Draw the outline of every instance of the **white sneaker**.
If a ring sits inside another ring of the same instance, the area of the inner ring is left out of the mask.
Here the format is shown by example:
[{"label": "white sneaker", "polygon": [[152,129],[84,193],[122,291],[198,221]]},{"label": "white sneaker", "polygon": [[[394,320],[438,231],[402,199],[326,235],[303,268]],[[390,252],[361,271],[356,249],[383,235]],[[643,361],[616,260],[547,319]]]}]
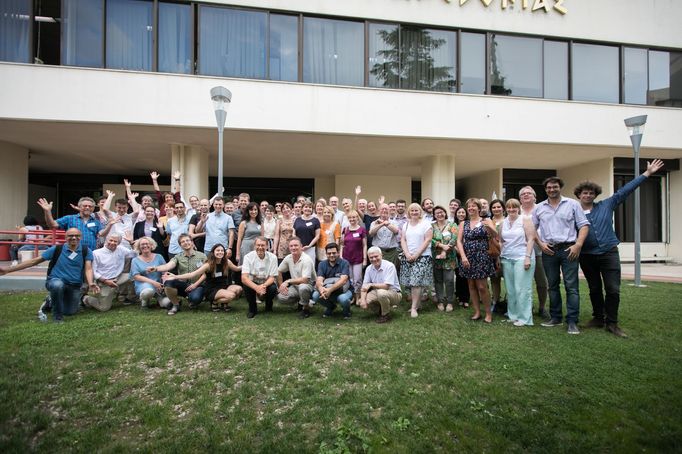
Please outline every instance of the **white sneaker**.
[{"label": "white sneaker", "polygon": [[517,320],[513,322],[513,325],[517,327],[525,326],[525,324],[524,322],[520,320]]},{"label": "white sneaker", "polygon": [[11,266],[15,266],[18,265],[18,261],[17,260],[13,260],[11,263]]},{"label": "white sneaker", "polygon": [[416,318],[418,317],[418,313],[417,310],[410,310],[410,314],[412,318]]}]

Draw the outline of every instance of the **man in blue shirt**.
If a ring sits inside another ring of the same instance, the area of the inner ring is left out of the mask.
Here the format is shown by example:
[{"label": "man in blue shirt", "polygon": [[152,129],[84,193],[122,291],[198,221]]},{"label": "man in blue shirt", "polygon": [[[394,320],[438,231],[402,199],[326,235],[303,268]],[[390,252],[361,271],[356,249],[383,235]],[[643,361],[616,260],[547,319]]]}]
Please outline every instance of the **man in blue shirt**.
[{"label": "man in blue shirt", "polygon": [[[74,227],[66,230],[66,243],[60,246],[61,252],[54,265],[48,272],[46,287],[50,294],[54,322],[59,323],[63,322],[63,315],[72,315],[77,312],[81,301],[81,287],[84,275],[89,288],[94,293],[99,293],[100,289],[94,279],[92,265],[93,255],[89,247],[85,252],[81,243],[81,231]],[[52,261],[54,255],[58,247],[52,246],[43,252],[37,257],[12,267],[4,268],[0,267],[0,276],[34,266],[46,260]]]},{"label": "man in blue shirt", "polygon": [[560,289],[561,274],[563,275],[566,294],[566,318],[568,334],[580,334],[577,326],[579,315],[579,307],[578,258],[589,229],[589,223],[577,201],[561,196],[561,189],[564,185],[563,180],[556,176],[547,178],[543,183],[548,199],[538,204],[532,216],[533,222],[539,233],[538,244],[541,248],[543,265],[547,277],[551,320],[541,324],[545,327],[554,327],[562,324],[562,299]]},{"label": "man in blue shirt", "polygon": [[591,226],[580,255],[580,266],[587,281],[590,291],[590,298],[593,309],[593,317],[586,327],[605,327],[610,332],[619,337],[628,337],[618,326],[618,312],[620,297],[621,268],[618,248],[619,240],[615,233],[613,225],[613,217],[615,209],[638,187],[650,176],[663,167],[663,162],[657,159],[652,162],[648,162],[646,171],[625,185],[612,196],[598,202],[594,204],[594,199],[602,193],[602,188],[596,183],[589,181],[582,182],[574,189],[574,194],[580,201],[581,206]]},{"label": "man in blue shirt", "polygon": [[88,197],[81,197],[78,202],[79,213],[71,215],[64,216],[55,220],[52,215],[51,211],[53,206],[53,202],[49,202],[44,198],[38,199],[38,205],[44,210],[46,224],[49,229],[64,229],[77,228],[82,234],[82,244],[93,250],[97,248],[97,237],[106,237],[115,221],[110,222],[104,228],[93,212],[95,205],[94,199]]},{"label": "man in blue shirt", "polygon": [[318,266],[317,278],[312,298],[316,303],[320,302],[326,309],[323,314],[323,317],[330,317],[337,303],[341,305],[344,318],[347,319],[351,318],[350,303],[353,295],[350,289],[350,266],[348,261],[340,257],[338,251],[339,247],[335,242],[329,242],[325,247],[325,251],[327,259],[320,262]]}]

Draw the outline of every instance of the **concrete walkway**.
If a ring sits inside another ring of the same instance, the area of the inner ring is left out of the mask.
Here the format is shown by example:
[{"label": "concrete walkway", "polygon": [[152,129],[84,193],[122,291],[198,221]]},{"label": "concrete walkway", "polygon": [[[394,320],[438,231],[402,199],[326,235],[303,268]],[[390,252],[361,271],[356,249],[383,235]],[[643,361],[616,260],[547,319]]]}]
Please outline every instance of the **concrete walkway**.
[{"label": "concrete walkway", "polygon": [[[0,277],[0,291],[39,290],[44,290],[45,277],[47,269],[47,261],[41,265]],[[643,263],[641,267],[641,281],[657,282],[682,283],[682,264]],[[634,263],[622,263],[622,278],[625,282],[634,280]],[[10,262],[0,262],[0,266],[5,267],[10,265]]]}]

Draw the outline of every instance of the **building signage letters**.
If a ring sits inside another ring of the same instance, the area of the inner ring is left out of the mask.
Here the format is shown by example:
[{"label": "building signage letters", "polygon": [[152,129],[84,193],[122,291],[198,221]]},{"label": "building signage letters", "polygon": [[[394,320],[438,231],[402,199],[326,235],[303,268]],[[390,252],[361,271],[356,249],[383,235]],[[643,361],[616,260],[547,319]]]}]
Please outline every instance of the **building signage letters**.
[{"label": "building signage letters", "polygon": [[[565,0],[499,0],[502,9],[512,8],[516,5],[518,5],[524,10],[530,9],[533,13],[541,10],[548,14],[552,10],[564,15],[568,12],[564,4]],[[462,6],[471,0],[443,0],[448,4],[453,3],[458,1],[460,6]],[[495,0],[479,0],[486,7],[490,7]]]}]

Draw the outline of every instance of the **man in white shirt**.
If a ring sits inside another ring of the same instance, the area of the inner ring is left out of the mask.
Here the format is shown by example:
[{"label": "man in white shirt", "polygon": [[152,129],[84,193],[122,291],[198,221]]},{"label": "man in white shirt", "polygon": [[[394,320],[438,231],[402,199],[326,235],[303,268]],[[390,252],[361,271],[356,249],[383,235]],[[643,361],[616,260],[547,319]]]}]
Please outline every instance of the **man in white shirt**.
[{"label": "man in white shirt", "polygon": [[[303,253],[301,241],[298,237],[292,237],[289,241],[289,246],[290,254],[285,257],[279,267],[279,271],[277,280],[279,288],[277,298],[280,303],[297,303],[302,308],[300,318],[307,318],[310,316],[311,300],[313,289],[313,285],[316,279],[316,275],[313,261],[308,255]],[[292,278],[285,280],[283,278],[283,273],[288,271]]]},{"label": "man in white shirt", "polygon": [[121,238],[121,245],[130,249],[132,249],[133,235],[133,230],[134,224],[138,216],[137,211],[130,214],[127,213],[128,207],[128,203],[125,199],[121,198],[115,201],[115,209],[116,211],[114,217],[117,221],[111,228],[111,233],[117,233]]},{"label": "man in white shirt", "polygon": [[399,304],[402,298],[400,287],[395,266],[391,262],[382,259],[382,253],[380,248],[373,246],[368,251],[368,256],[370,263],[366,270],[361,291],[360,307],[363,309],[368,309],[370,305],[375,304],[379,305],[380,311],[376,322],[382,324],[390,321],[390,306]]},{"label": "man in white shirt", "polygon": [[115,232],[107,236],[104,247],[93,251],[93,261],[92,265],[94,278],[100,287],[100,293],[93,296],[88,295],[83,298],[85,305],[102,312],[110,310],[114,297],[118,295],[120,299],[132,300],[135,294],[133,285],[128,273],[123,271],[126,259],[136,256],[135,252],[121,244],[121,236]]},{"label": "man in white shirt", "polygon": [[246,254],[243,259],[241,279],[245,295],[249,305],[249,311],[246,317],[253,318],[257,313],[257,305],[256,298],[265,299],[265,312],[272,312],[274,298],[277,294],[277,289],[275,282],[278,273],[277,264],[278,261],[276,255],[267,251],[267,240],[263,237],[257,237],[254,243],[254,250]]}]

